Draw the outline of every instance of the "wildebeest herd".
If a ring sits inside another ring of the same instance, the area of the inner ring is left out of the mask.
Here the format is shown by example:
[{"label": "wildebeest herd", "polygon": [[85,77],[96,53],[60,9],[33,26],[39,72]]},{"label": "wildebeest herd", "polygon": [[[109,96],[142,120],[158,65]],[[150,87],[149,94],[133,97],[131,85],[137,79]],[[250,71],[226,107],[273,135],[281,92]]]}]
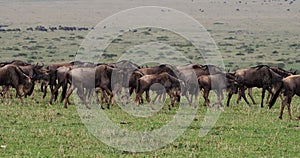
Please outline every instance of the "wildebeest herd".
[{"label": "wildebeest herd", "polygon": [[[51,104],[58,99],[59,88],[61,88],[61,101],[66,109],[70,103],[69,98],[73,91],[77,88],[77,94],[86,107],[90,108],[87,98],[96,94],[96,100],[104,110],[105,103],[109,109],[118,97],[118,101],[123,102],[130,100],[133,95],[135,104],[144,104],[143,94],[145,93],[147,102],[152,102],[156,101],[158,97],[165,99],[167,94],[169,97],[169,110],[173,107],[175,103],[179,103],[183,96],[191,106],[197,106],[200,92],[203,91],[204,103],[205,106],[211,106],[209,98],[209,94],[211,90],[216,93],[217,99],[216,105],[222,106],[222,101],[224,97],[223,93],[226,89],[228,94],[227,106],[229,106],[233,94],[238,94],[237,104],[242,97],[250,107],[250,104],[246,97],[245,92],[247,89],[250,97],[255,105],[252,93],[252,87],[262,88],[261,103],[262,108],[264,103],[265,91],[269,92],[268,99],[268,107],[271,108],[275,103],[279,95],[282,99],[281,110],[279,118],[282,119],[284,107],[287,105],[290,119],[292,119],[290,106],[292,98],[295,94],[300,96],[300,75],[296,75],[296,72],[288,71],[278,67],[263,65],[259,65],[245,69],[240,69],[233,72],[228,72],[215,65],[208,65],[192,64],[176,66],[165,64],[149,67],[142,67],[132,62],[123,60],[115,63],[106,64],[102,63],[95,63],[76,61],[64,63],[54,63],[46,67],[37,63],[33,65],[19,60],[0,63],[0,84],[2,87],[1,95],[3,100],[11,97],[10,86],[16,90],[16,95],[22,102],[22,96],[26,97],[32,95],[36,83],[39,82],[43,93],[43,99],[47,94],[47,88],[50,87],[51,96],[49,102]],[[157,93],[155,98],[151,101],[150,96],[150,90]],[[97,93],[101,93],[100,102]],[[283,100],[281,93],[286,97]],[[297,118],[300,119],[300,114]]]}]

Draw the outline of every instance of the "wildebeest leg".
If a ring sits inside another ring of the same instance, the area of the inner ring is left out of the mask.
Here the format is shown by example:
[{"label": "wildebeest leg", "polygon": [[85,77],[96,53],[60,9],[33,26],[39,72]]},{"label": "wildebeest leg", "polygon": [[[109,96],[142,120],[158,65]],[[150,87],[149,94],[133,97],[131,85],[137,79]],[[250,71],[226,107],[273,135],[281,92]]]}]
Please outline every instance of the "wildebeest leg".
[{"label": "wildebeest leg", "polygon": [[10,87],[8,86],[2,86],[2,92],[1,92],[3,96],[3,98],[8,98],[12,99],[12,94],[10,90]]},{"label": "wildebeest leg", "polygon": [[[61,87],[62,85],[62,89],[61,98],[60,102],[62,102],[66,95],[67,87],[68,87],[68,83],[62,83]],[[58,92],[58,89],[57,90]]]},{"label": "wildebeest leg", "polygon": [[262,96],[261,100],[262,98],[261,103],[261,108],[263,108],[263,106],[264,98],[266,89],[267,88],[263,87],[262,92]]},{"label": "wildebeest leg", "polygon": [[109,107],[109,105],[114,106],[114,94],[109,90],[108,89],[108,93],[110,96],[110,100],[109,98],[110,104],[108,104],[108,109]]},{"label": "wildebeest leg", "polygon": [[252,88],[248,88],[248,95],[252,101],[254,105],[255,104],[256,104],[252,94],[254,94],[252,92]]},{"label": "wildebeest leg", "polygon": [[40,87],[41,92],[44,92],[44,83],[42,81]]},{"label": "wildebeest leg", "polygon": [[238,105],[241,100],[241,96],[242,98],[241,93],[242,93],[241,90],[243,88],[239,88],[238,93],[238,97],[236,101],[236,102]]},{"label": "wildebeest leg", "polygon": [[64,108],[67,108],[67,103],[68,105],[70,95],[71,95],[75,88],[72,84],[71,86],[68,91],[67,91],[65,100],[64,104]]},{"label": "wildebeest leg", "polygon": [[173,94],[170,90],[167,92],[170,98],[170,101],[168,105],[169,110],[171,110],[171,107],[174,107],[174,95]]},{"label": "wildebeest leg", "polygon": [[193,107],[193,94],[190,94],[191,107],[192,105]]},{"label": "wildebeest leg", "polygon": [[123,87],[119,84],[115,84],[113,89],[112,92],[114,94],[117,96],[117,99],[120,103],[122,101],[121,94],[122,96],[122,91]]},{"label": "wildebeest leg", "polygon": [[195,104],[192,106],[196,107],[197,107],[198,103],[199,105],[199,101],[197,102],[196,103],[197,99],[198,97],[199,99],[199,92],[198,90],[195,94],[194,101],[191,101]]},{"label": "wildebeest leg", "polygon": [[47,93],[47,87],[49,86],[45,85],[45,87],[43,89],[43,98],[45,98]]},{"label": "wildebeest leg", "polygon": [[171,91],[172,98],[171,102],[172,100],[171,104],[173,108],[174,106],[174,105],[177,99],[177,96],[175,91]]},{"label": "wildebeest leg", "polygon": [[55,92],[54,90],[57,85],[56,81],[55,83],[50,85],[51,94],[54,94],[54,99],[56,102],[58,95],[58,91]]},{"label": "wildebeest leg", "polygon": [[[289,106],[292,100],[293,95],[289,94],[287,94],[285,98],[282,102],[281,108],[280,112],[279,119],[282,119],[283,112],[284,110],[284,108],[287,104]],[[289,116],[291,120],[291,114],[289,110]]]},{"label": "wildebeest leg", "polygon": [[107,87],[104,87],[106,88],[102,88],[104,89],[103,93],[105,93],[105,92],[110,96],[109,101],[108,105],[107,103],[107,108],[109,109],[111,104],[112,107],[114,104],[114,100],[113,96],[114,96],[111,90]]},{"label": "wildebeest leg", "polygon": [[293,95],[289,95],[289,98],[287,103],[288,109],[288,114],[290,119],[292,119],[291,108],[291,103]]},{"label": "wildebeest leg", "polygon": [[53,103],[53,98],[55,102],[56,101],[58,93],[58,89],[61,87],[61,83],[57,83],[59,84],[56,84],[53,90],[51,90],[51,95],[49,103],[52,105]]},{"label": "wildebeest leg", "polygon": [[135,99],[136,105],[143,104],[143,100],[142,95],[144,93],[145,89],[140,87],[139,87],[137,91],[136,92],[136,98]]},{"label": "wildebeest leg", "polygon": [[233,92],[231,90],[228,94],[227,105],[227,107],[229,107],[231,98],[232,98]]},{"label": "wildebeest leg", "polygon": [[163,99],[165,95],[165,93],[162,89],[162,91],[158,91],[158,93],[157,93],[159,97],[158,96],[158,101],[161,102],[163,102]]},{"label": "wildebeest leg", "polygon": [[222,103],[223,98],[224,100],[224,95],[222,90],[218,90],[217,92],[218,98],[218,102],[220,103],[218,103],[221,108],[223,106]]},{"label": "wildebeest leg", "polygon": [[134,91],[134,88],[130,87],[129,90],[129,96],[131,96]]},{"label": "wildebeest leg", "polygon": [[86,102],[86,97],[84,93],[84,88],[82,84],[77,88],[77,93],[83,104],[89,109],[89,107]]},{"label": "wildebeest leg", "polygon": [[203,105],[204,106],[210,106],[209,103],[210,105],[209,97],[208,99],[209,95],[209,90],[204,89],[203,96],[205,100],[205,101]]},{"label": "wildebeest leg", "polygon": [[268,103],[271,95],[271,92],[269,92],[266,99],[266,105]]},{"label": "wildebeest leg", "polygon": [[187,93],[183,96],[185,96],[190,106],[192,106],[191,101],[190,102],[189,97]]},{"label": "wildebeest leg", "polygon": [[[54,97],[55,99],[56,92],[55,94],[55,89],[57,84],[56,83],[54,84],[50,84],[50,87],[51,95],[49,103],[52,104]],[[58,91],[57,94],[58,96]]]},{"label": "wildebeest leg", "polygon": [[[177,99],[176,97],[177,101],[176,99],[177,103],[180,103],[181,99],[181,96],[180,91],[176,91],[176,95]],[[197,97],[196,100],[198,97],[198,93],[196,97]],[[198,105],[196,104],[195,104],[196,106]]]},{"label": "wildebeest leg", "polygon": [[163,92],[162,96],[162,100],[160,99],[162,103],[164,103],[166,99],[166,92]]},{"label": "wildebeest leg", "polygon": [[104,89],[101,89],[101,101],[100,105],[102,109],[104,109],[103,105],[104,103],[104,99],[106,99],[106,93],[105,95],[106,91],[105,93]]},{"label": "wildebeest leg", "polygon": [[141,95],[139,91],[136,95],[135,101],[138,106],[141,102]]},{"label": "wildebeest leg", "polygon": [[289,96],[286,96],[284,100],[282,102],[280,112],[279,119],[282,119],[282,117],[285,105],[289,102],[288,101]]},{"label": "wildebeest leg", "polygon": [[157,93],[156,94],[156,95],[152,101],[152,103],[156,103],[155,102],[159,96],[161,99],[161,94]]},{"label": "wildebeest leg", "polygon": [[151,100],[150,101],[150,97],[149,90],[146,90],[146,99],[149,104]]},{"label": "wildebeest leg", "polygon": [[279,95],[281,100],[283,100],[283,97],[281,93],[280,95]]},{"label": "wildebeest leg", "polygon": [[23,103],[22,96],[20,92],[20,90],[18,86],[13,87],[16,89],[16,93],[20,100],[23,105]]},{"label": "wildebeest leg", "polygon": [[243,98],[248,105],[249,107],[250,105],[245,95],[245,91],[244,86],[241,86],[240,90],[241,96],[242,98],[243,96]]},{"label": "wildebeest leg", "polygon": [[95,95],[96,103],[99,104],[99,101],[98,94],[101,89],[100,90],[97,86],[97,88],[95,88],[95,93],[96,97]]},{"label": "wildebeest leg", "polygon": [[[129,87],[124,87],[124,91],[125,95],[120,97],[123,99],[122,100],[126,99],[125,100],[127,105],[130,101],[130,91],[129,93],[130,89]],[[124,97],[125,97],[125,98],[124,99]]]}]

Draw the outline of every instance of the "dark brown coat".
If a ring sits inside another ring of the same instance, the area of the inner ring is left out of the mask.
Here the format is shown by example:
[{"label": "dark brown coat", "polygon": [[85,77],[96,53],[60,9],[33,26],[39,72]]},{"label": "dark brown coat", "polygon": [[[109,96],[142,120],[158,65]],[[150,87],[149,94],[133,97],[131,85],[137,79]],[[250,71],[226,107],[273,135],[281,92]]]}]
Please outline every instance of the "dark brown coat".
[{"label": "dark brown coat", "polygon": [[5,86],[12,86],[15,90],[16,88],[17,95],[21,100],[22,102],[21,96],[22,98],[22,95],[19,88],[21,87],[19,86],[23,86],[23,93],[26,94],[29,92],[32,87],[33,84],[29,76],[26,75],[18,66],[14,65],[7,65],[5,66],[0,68],[0,85]]}]

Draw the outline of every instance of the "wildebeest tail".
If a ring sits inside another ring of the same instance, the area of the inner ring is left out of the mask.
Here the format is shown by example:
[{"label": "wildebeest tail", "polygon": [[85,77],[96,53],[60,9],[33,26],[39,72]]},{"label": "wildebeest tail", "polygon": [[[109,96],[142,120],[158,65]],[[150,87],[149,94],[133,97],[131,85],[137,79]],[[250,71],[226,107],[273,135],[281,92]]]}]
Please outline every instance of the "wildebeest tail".
[{"label": "wildebeest tail", "polygon": [[271,99],[271,101],[270,101],[268,106],[270,110],[275,103],[284,85],[282,81],[279,83],[281,84],[279,89],[278,89],[274,95]]},{"label": "wildebeest tail", "polygon": [[68,83],[66,79],[63,83],[62,88],[61,98],[60,102],[64,102],[62,101],[64,100],[66,95],[67,89],[68,85],[67,87]]},{"label": "wildebeest tail", "polygon": [[65,99],[67,90],[67,87],[68,83],[72,84],[72,77],[69,72],[68,74],[67,72],[67,74],[63,82],[62,87],[62,91],[61,98],[60,102],[61,102]]},{"label": "wildebeest tail", "polygon": [[137,79],[136,82],[136,95],[140,90],[141,86],[140,85],[140,79]]}]

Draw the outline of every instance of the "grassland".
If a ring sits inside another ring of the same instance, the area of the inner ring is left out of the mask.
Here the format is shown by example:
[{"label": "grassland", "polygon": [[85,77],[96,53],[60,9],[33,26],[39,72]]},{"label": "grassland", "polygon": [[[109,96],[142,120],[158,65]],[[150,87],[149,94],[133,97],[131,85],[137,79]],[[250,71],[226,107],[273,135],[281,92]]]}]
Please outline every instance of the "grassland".
[{"label": "grassland", "polygon": [[[225,107],[216,124],[208,134],[203,137],[199,137],[200,126],[206,111],[207,107],[200,106],[194,120],[184,133],[173,142],[166,146],[154,151],[142,153],[123,152],[108,146],[90,134],[80,118],[76,106],[72,105],[67,109],[63,108],[62,104],[56,103],[51,107],[47,102],[49,98],[43,99],[37,95],[35,100],[28,99],[21,105],[18,100],[14,99],[11,103],[1,104],[1,109],[0,113],[1,125],[0,143],[1,147],[1,157],[109,157],[211,157],[299,157],[299,132],[300,126],[298,121],[289,120],[285,112],[283,121],[278,119],[279,109],[279,100],[273,109],[262,108],[258,105],[254,105],[250,108],[243,102],[238,105],[232,102],[231,107]],[[136,130],[158,128],[164,125],[176,112],[177,108],[173,108],[170,112],[167,108],[158,112],[156,118],[142,119],[134,116],[128,117],[118,105],[109,110],[104,110],[107,115],[124,129],[132,129]],[[260,91],[255,90],[255,98],[258,102]],[[293,106],[294,117],[297,113],[297,106]],[[299,104],[299,98],[295,98],[293,105]],[[203,99],[199,100],[202,104]],[[34,93],[41,93],[37,91]]]},{"label": "grassland", "polygon": [[[126,1],[112,0],[90,1],[47,1],[33,0],[24,2],[18,0],[0,2],[0,24],[7,24],[6,29],[21,28],[21,31],[7,32],[0,32],[0,61],[7,61],[18,59],[34,63],[41,62],[47,65],[51,63],[68,62],[74,60],[77,51],[89,31],[50,31],[46,32],[34,31],[27,31],[26,28],[42,25],[46,27],[62,25],[69,26],[87,27],[91,30],[101,20],[122,10],[143,5],[167,6],[189,14],[204,26],[212,36],[222,55],[226,70],[234,70],[260,64],[276,65],[288,70],[291,68],[300,72],[300,65],[299,50],[300,46],[299,13],[299,1],[292,0],[260,1],[229,0],[187,1],[178,0]],[[280,102],[279,98],[271,110],[255,105],[248,107],[243,101],[239,105],[235,105],[236,95],[234,97],[230,107],[225,107],[216,124],[206,136],[199,138],[199,130],[207,108],[202,106],[203,98],[200,99],[200,105],[196,116],[191,124],[184,133],[173,142],[155,151],[139,153],[121,151],[106,145],[91,134],[83,123],[75,105],[70,105],[68,109],[63,108],[62,103],[56,103],[52,106],[48,105],[49,94],[45,99],[41,99],[42,93],[35,90],[35,99],[27,98],[22,104],[18,99],[0,100],[0,157],[163,157],[300,157],[300,140],[299,135],[300,125],[299,121],[289,120],[285,110],[282,121],[278,119]],[[93,56],[101,62],[110,63],[118,60],[125,53],[136,52],[140,54],[139,58],[142,62],[144,55],[151,55],[153,51],[144,47],[136,47],[132,50],[130,46],[152,42],[160,42],[159,49],[163,54],[156,54],[154,61],[171,59],[175,62],[182,63],[183,58],[178,57],[176,52],[180,52],[188,59],[195,63],[206,64],[203,58],[190,42],[174,33],[166,30],[142,28],[135,30],[119,30],[120,35],[105,49],[94,48],[94,53],[99,53],[99,56]],[[170,111],[166,108],[148,119],[128,115],[117,105],[110,110],[105,110],[106,114],[116,123],[125,129],[138,130],[149,130],[159,128],[172,118],[178,109],[178,105]],[[298,108],[300,103],[299,97],[294,97],[292,104],[293,117],[299,114]],[[260,102],[260,90],[254,89],[255,102]]]},{"label": "grassland", "polygon": [[[184,133],[173,142],[166,146],[154,151],[142,153],[136,153],[120,151],[104,144],[90,133],[81,120],[75,106],[64,109],[61,103],[56,103],[52,106],[48,105],[48,97],[42,100],[40,92],[36,92],[36,100],[28,99],[22,104],[16,99],[1,103],[0,119],[1,123],[0,143],[1,157],[109,157],[299,157],[300,142],[299,133],[299,121],[288,120],[285,112],[284,120],[278,120],[279,110],[279,101],[272,110],[255,105],[250,108],[243,103],[236,105],[232,103],[231,107],[225,107],[215,126],[205,137],[198,137],[200,127],[207,107],[200,106],[194,120]],[[265,35],[254,36],[248,35],[247,31],[217,30],[224,24],[217,23],[212,26],[211,34],[216,40],[222,54],[226,69],[234,70],[259,64],[273,64],[287,69],[291,68],[296,69],[300,68],[297,58],[298,45],[295,39],[291,39],[287,42]],[[62,31],[52,32],[22,31],[18,33],[14,32],[0,33],[2,44],[0,51],[1,60],[20,59],[34,63],[41,62],[48,64],[55,62],[62,62],[74,60],[74,55],[83,39],[88,32],[68,32]],[[179,63],[182,59],[171,51],[180,51],[190,60],[200,64],[205,63],[198,51],[186,40],[173,33],[163,30],[144,28],[139,30],[126,32],[113,41],[105,50],[94,50],[102,53],[99,60],[107,63],[116,61],[129,46],[145,42],[158,41],[166,45],[171,45],[173,49],[165,46],[159,49],[167,54],[160,54],[160,58],[170,57]],[[177,107],[169,112],[166,108],[158,113],[154,118],[143,119],[125,114],[120,107],[116,106],[109,110],[104,110],[112,119],[124,129],[149,130],[163,126],[176,112]],[[296,96],[292,104],[294,116],[298,114],[297,107],[300,101]],[[131,51],[140,51],[141,57],[146,54],[151,54],[151,50],[131,49]],[[260,97],[260,91],[256,90],[254,95],[258,103]],[[287,38],[292,35],[278,32],[281,38]]]},{"label": "grassland", "polygon": [[[300,59],[298,59],[299,47],[298,36],[294,35],[300,33],[295,30],[290,31],[278,30],[276,34],[268,31],[250,30],[231,30],[226,27],[220,26],[224,23],[214,23],[209,31],[221,54],[226,69],[235,70],[260,64],[264,64],[278,66],[287,70],[291,69],[300,71]],[[76,54],[88,32],[89,31],[58,31],[52,32],[26,31],[18,32],[0,32],[0,40],[2,44],[0,48],[0,54],[1,60],[6,61],[13,59],[19,59],[34,63],[41,62],[47,65],[54,62],[65,62],[75,60]],[[123,54],[133,52],[138,52],[140,56],[145,56],[145,58],[142,57],[138,60],[145,60],[147,56],[151,58],[151,54],[155,54],[155,51],[159,51],[166,52],[166,55],[157,55],[153,57],[155,61],[155,57],[169,59],[182,63],[183,58],[179,57],[175,52],[181,52],[184,57],[194,63],[205,64],[205,58],[210,57],[205,55],[206,50],[198,50],[188,41],[176,33],[165,30],[157,29],[142,28],[134,31],[127,30],[115,39],[113,39],[111,44],[105,49],[94,49],[88,53],[95,54],[94,58],[98,58],[98,62],[108,63],[118,61]],[[130,50],[133,46],[150,43],[155,41],[171,47],[164,47],[148,49],[148,50],[143,47]],[[222,28],[226,29],[220,30]]]}]

